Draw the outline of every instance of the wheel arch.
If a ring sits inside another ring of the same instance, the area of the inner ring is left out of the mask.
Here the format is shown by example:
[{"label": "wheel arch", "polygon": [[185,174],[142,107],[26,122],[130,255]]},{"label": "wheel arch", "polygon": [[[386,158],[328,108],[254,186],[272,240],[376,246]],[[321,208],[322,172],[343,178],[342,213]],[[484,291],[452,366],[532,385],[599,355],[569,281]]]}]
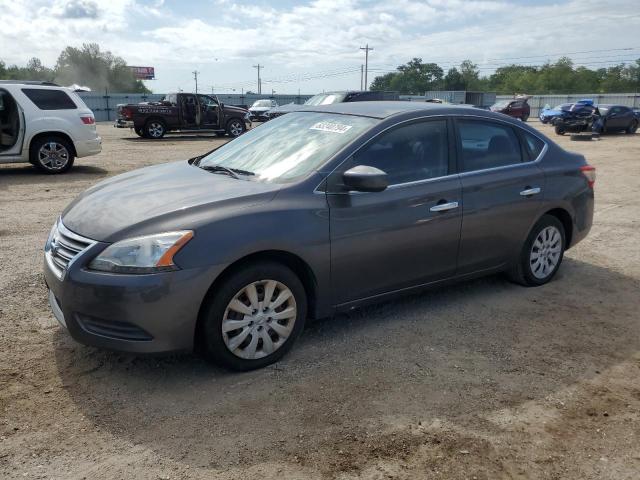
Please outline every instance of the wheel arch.
[{"label": "wheel arch", "polygon": [[67,141],[70,145],[72,149],[72,153],[74,157],[77,157],[77,153],[75,145],[71,137],[67,133],[60,131],[44,131],[33,135],[29,141],[29,146],[28,150],[29,154],[29,157],[31,157],[31,150],[33,146],[36,141],[42,138],[53,136],[61,137]]},{"label": "wheel arch", "polygon": [[550,215],[556,217],[562,224],[564,228],[565,232],[565,240],[566,244],[565,249],[569,249],[572,243],[573,235],[573,220],[569,212],[565,208],[557,207],[547,211],[542,215]]},{"label": "wheel arch", "polygon": [[200,334],[202,323],[202,317],[205,306],[215,294],[217,287],[231,274],[249,264],[261,261],[272,261],[283,264],[292,270],[298,277],[304,286],[308,309],[308,318],[315,318],[316,314],[318,285],[317,279],[315,274],[309,265],[300,257],[290,252],[279,250],[266,250],[252,253],[240,258],[229,265],[218,275],[209,288],[202,301],[199,309],[197,322],[194,334],[194,346],[199,347],[201,338]]}]

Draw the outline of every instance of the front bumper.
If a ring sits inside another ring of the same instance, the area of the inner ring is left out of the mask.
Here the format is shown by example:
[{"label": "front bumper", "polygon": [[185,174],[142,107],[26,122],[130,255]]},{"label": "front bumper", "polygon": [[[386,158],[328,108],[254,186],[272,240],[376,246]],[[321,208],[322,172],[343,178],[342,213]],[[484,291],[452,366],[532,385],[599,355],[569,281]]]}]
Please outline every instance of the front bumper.
[{"label": "front bumper", "polygon": [[224,270],[222,266],[207,267],[146,275],[131,275],[111,274],[92,271],[86,268],[87,263],[108,245],[104,243],[97,242],[76,256],[60,279],[51,268],[45,254],[44,269],[45,281],[50,291],[49,300],[54,315],[76,341],[85,344],[115,350],[139,353],[154,353],[193,350],[195,330],[201,304],[213,281]]}]

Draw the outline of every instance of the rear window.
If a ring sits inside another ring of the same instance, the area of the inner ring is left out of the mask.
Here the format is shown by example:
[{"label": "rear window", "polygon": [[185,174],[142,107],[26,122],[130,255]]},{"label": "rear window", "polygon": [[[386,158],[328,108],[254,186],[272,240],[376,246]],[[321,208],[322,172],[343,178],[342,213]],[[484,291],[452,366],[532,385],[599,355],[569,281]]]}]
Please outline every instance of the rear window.
[{"label": "rear window", "polygon": [[462,171],[466,172],[506,166],[521,163],[522,159],[519,140],[510,126],[496,123],[473,120],[458,120],[458,128],[461,142],[462,164]]},{"label": "rear window", "polygon": [[66,92],[61,90],[45,89],[32,89],[26,88],[21,90],[40,110],[58,110],[77,109],[76,105]]}]

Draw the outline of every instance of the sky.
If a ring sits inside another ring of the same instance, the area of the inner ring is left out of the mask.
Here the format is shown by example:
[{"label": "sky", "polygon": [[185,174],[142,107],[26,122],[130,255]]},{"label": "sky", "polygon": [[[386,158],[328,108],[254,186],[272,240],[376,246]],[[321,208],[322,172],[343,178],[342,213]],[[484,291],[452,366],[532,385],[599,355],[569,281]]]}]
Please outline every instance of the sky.
[{"label": "sky", "polygon": [[640,0],[539,0],[318,0],[308,1],[274,0],[268,1],[195,0],[0,0],[0,59],[9,64],[25,65],[29,58],[38,56],[47,66],[53,66],[61,50],[67,46],[93,42],[123,58],[131,65],[156,67],[156,80],[144,82],[155,93],[195,90],[193,71],[199,71],[199,91],[230,93],[257,89],[257,64],[262,65],[262,92],[311,94],[323,91],[360,88],[360,68],[364,61],[363,47],[367,44],[373,48],[369,55],[369,82],[377,75],[390,71],[414,57],[439,64],[446,70],[467,58],[477,63],[482,74],[489,74],[501,65],[510,63],[537,64],[568,54],[576,64],[597,68],[640,58]]}]

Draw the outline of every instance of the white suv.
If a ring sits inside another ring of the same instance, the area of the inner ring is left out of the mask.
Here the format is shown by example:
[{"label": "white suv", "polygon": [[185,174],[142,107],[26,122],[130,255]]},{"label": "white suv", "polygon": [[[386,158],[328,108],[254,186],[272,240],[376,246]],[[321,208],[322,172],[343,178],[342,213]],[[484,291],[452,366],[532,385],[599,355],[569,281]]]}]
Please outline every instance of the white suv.
[{"label": "white suv", "polygon": [[0,163],[29,162],[47,173],[64,173],[72,167],[75,158],[98,154],[101,150],[101,139],[97,134],[94,115],[77,94],[69,89],[45,82],[9,81],[0,81]]}]

